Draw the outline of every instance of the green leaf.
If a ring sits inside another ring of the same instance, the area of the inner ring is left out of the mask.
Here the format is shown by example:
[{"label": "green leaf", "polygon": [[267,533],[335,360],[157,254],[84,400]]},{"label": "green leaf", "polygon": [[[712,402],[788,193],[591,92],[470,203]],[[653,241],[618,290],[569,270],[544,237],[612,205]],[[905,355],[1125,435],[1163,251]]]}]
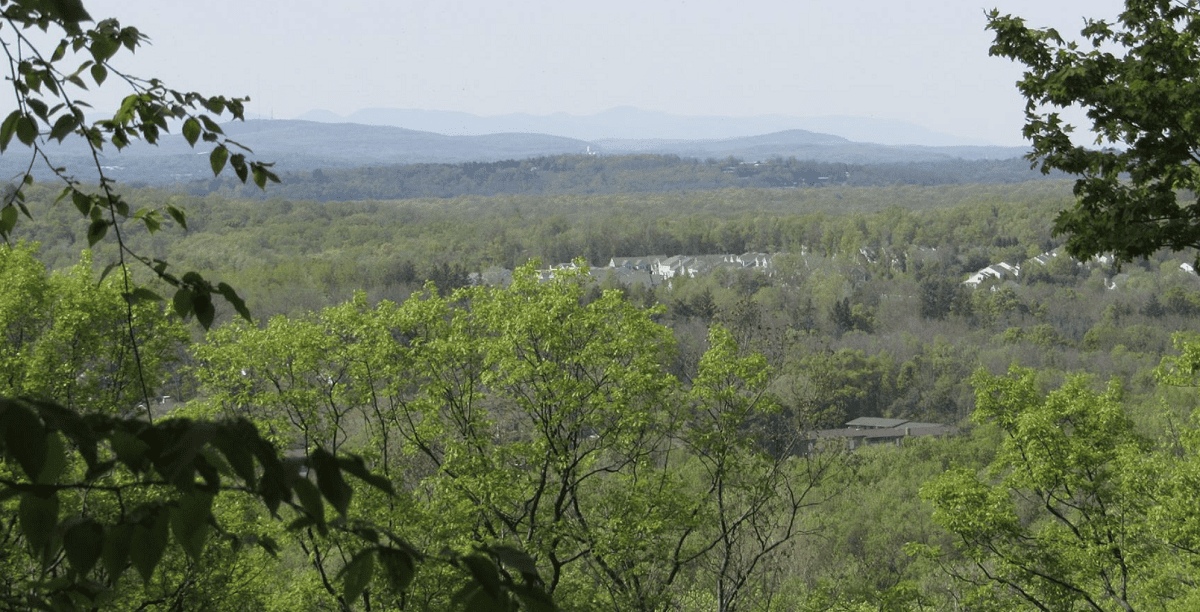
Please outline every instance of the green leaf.
[{"label": "green leaf", "polygon": [[134,526],[129,524],[119,524],[108,528],[105,533],[101,557],[105,570],[113,580],[119,577],[127,567]]},{"label": "green leaf", "polygon": [[84,476],[84,481],[89,482],[96,480],[96,479],[109,473],[116,464],[116,460],[110,460],[101,462],[93,461],[90,465]]},{"label": "green leaf", "polygon": [[128,217],[129,213],[129,205],[118,195],[116,195],[109,199],[110,208],[116,211],[116,213],[124,217]]},{"label": "green leaf", "polygon": [[44,497],[32,492],[22,494],[18,510],[19,519],[22,532],[37,558],[45,560],[50,556],[47,550],[50,541],[57,521],[59,509],[59,500],[53,492],[49,495]]},{"label": "green leaf", "polygon": [[21,115],[18,119],[16,125],[16,132],[18,140],[27,146],[32,146],[36,140],[38,133],[38,129],[35,120],[27,115]]},{"label": "green leaf", "polygon": [[177,506],[171,509],[170,524],[176,539],[190,557],[195,561],[200,560],[212,515],[211,511],[213,498],[211,494],[196,490],[180,499]]},{"label": "green leaf", "polygon": [[119,262],[111,262],[103,269],[100,275],[99,280],[101,282],[115,269],[120,266]]},{"label": "green leaf", "polygon": [[524,609],[528,612],[559,612],[559,608],[554,604],[553,600],[540,586],[534,585],[514,584],[509,587],[510,592],[515,595],[524,605]]},{"label": "green leaf", "polygon": [[360,456],[354,455],[339,457],[337,460],[339,465],[342,470],[355,476],[374,487],[391,495],[395,494],[392,484],[387,478],[371,473],[367,468],[364,461]]},{"label": "green leaf", "polygon": [[7,235],[15,228],[19,213],[16,206],[9,205],[0,210],[0,235]]},{"label": "green leaf", "polygon": [[323,529],[326,523],[324,503],[321,499],[320,494],[315,486],[308,480],[304,478],[299,478],[293,484],[293,490],[305,511],[315,522],[319,526]]},{"label": "green leaf", "polygon": [[61,142],[74,131],[78,124],[78,119],[72,114],[68,113],[60,116],[52,128],[50,133],[49,138]]},{"label": "green leaf", "polygon": [[119,37],[121,41],[129,51],[134,51],[136,48],[144,38],[136,28],[131,26],[128,26],[122,29]]},{"label": "green leaf", "polygon": [[175,313],[180,317],[185,319],[193,313],[193,295],[192,291],[186,288],[179,288],[175,293],[173,297],[173,305]]},{"label": "green leaf", "polygon": [[16,132],[17,125],[22,115],[21,111],[17,110],[11,112],[0,126],[0,152],[4,151],[10,142],[12,137]]},{"label": "green leaf", "polygon": [[93,20],[84,7],[81,0],[46,0],[42,6],[55,17],[63,22],[71,24],[76,24],[87,21]]},{"label": "green leaf", "polygon": [[140,130],[143,138],[150,144],[157,144],[159,137],[159,128],[154,124],[143,124]]},{"label": "green leaf", "polygon": [[214,149],[210,155],[210,164],[214,175],[219,175],[226,163],[229,155],[228,149],[223,145],[219,145]]},{"label": "green leaf", "polygon": [[141,96],[137,94],[132,94],[124,98],[121,105],[118,110],[114,115],[113,122],[119,125],[125,125],[134,119],[135,113],[135,109],[141,104],[142,100]]},{"label": "green leaf", "polygon": [[219,115],[224,112],[226,103],[223,97],[215,96],[202,101],[202,105],[208,110],[213,113]]},{"label": "green leaf", "polygon": [[257,166],[252,166],[253,182],[261,189],[265,189],[266,183],[268,179],[266,170]]},{"label": "green leaf", "polygon": [[223,134],[222,130],[218,124],[206,115],[200,115],[199,118],[203,124],[205,129],[206,130],[215,134]]},{"label": "green leaf", "polygon": [[318,528],[318,533],[323,537],[327,535],[327,525],[320,523],[309,514],[301,514],[286,525],[285,530],[289,532],[297,532],[314,526]]},{"label": "green leaf", "polygon": [[[42,78],[45,72],[39,71],[26,70],[24,73],[24,84],[27,90],[29,90],[40,93]],[[24,92],[28,95],[28,91]]]},{"label": "green leaf", "polygon": [[339,575],[343,581],[343,596],[346,602],[350,603],[358,599],[369,583],[373,573],[375,549],[369,548],[360,551],[345,565]]},{"label": "green leaf", "polygon": [[239,153],[231,156],[230,160],[230,164],[233,168],[237,176],[242,183],[246,183],[248,176],[248,168],[244,154]]},{"label": "green leaf", "polygon": [[82,215],[90,215],[94,204],[93,199],[86,194],[76,190],[71,191],[72,202]]},{"label": "green leaf", "polygon": [[87,236],[89,247],[94,247],[98,242],[104,238],[110,225],[110,221],[103,219],[94,219],[90,224],[87,232]]},{"label": "green leaf", "polygon": [[378,548],[378,555],[382,563],[385,575],[391,588],[397,593],[404,593],[411,584],[415,571],[415,562],[411,554],[405,551],[389,547]]},{"label": "green leaf", "polygon": [[148,517],[133,527],[130,539],[129,557],[131,562],[143,578],[144,582],[148,583],[164,553],[169,539],[168,527],[169,521],[163,507],[154,507]]},{"label": "green leaf", "polygon": [[152,211],[142,217],[142,221],[150,234],[156,233],[161,227],[158,215],[155,211]]},{"label": "green leaf", "polygon": [[475,584],[468,584],[451,598],[452,603],[460,604],[463,609],[473,612],[510,612],[510,605],[498,595],[494,596]]},{"label": "green leaf", "polygon": [[244,301],[236,292],[233,287],[224,282],[219,282],[217,288],[227,302],[231,304],[242,318],[249,322],[252,321],[251,315]]},{"label": "green leaf", "polygon": [[48,114],[48,106],[41,100],[34,98],[28,98],[26,101],[27,105],[33,110],[36,115],[44,121],[47,120]]},{"label": "green leaf", "polygon": [[115,147],[119,150],[129,146],[130,142],[126,132],[122,127],[114,130],[111,137],[111,141]]},{"label": "green leaf", "polygon": [[352,494],[352,490],[343,478],[338,462],[334,456],[323,449],[318,448],[311,455],[312,466],[316,474],[318,487],[327,500],[344,516],[347,512]]},{"label": "green leaf", "polygon": [[141,472],[146,466],[146,453],[150,448],[147,443],[131,433],[121,429],[116,429],[110,436],[111,446],[118,460],[135,472]]},{"label": "green leaf", "polygon": [[188,143],[194,147],[198,140],[202,131],[201,126],[199,121],[193,117],[186,120],[183,125],[182,130],[183,135]]},{"label": "green leaf", "polygon": [[72,571],[82,576],[87,574],[100,558],[104,547],[105,535],[103,526],[90,518],[82,518],[65,531],[63,539],[64,550]]},{"label": "green leaf", "polygon": [[44,463],[36,481],[39,484],[55,484],[67,466],[67,449],[61,434],[55,430],[46,432]]},{"label": "green leaf", "polygon": [[90,49],[95,62],[101,63],[111,58],[120,49],[120,42],[113,36],[102,34],[93,37]]},{"label": "green leaf", "polygon": [[31,482],[35,482],[44,467],[46,458],[46,432],[41,422],[33,412],[23,405],[13,402],[5,402],[4,409],[0,414],[0,424],[3,428],[7,455],[12,456],[22,468]]},{"label": "green leaf", "polygon": [[101,86],[108,76],[108,72],[104,64],[96,63],[90,69],[91,74],[97,86]]},{"label": "green leaf", "polygon": [[137,287],[129,294],[127,294],[127,299],[132,305],[140,301],[163,301],[163,299],[160,295],[153,291],[144,287]]},{"label": "green leaf", "polygon": [[171,205],[167,205],[166,209],[168,213],[183,229],[187,230],[186,214],[180,209]]},{"label": "green leaf", "polygon": [[501,585],[498,569],[494,563],[486,557],[479,555],[469,555],[461,558],[475,581],[492,599],[497,600],[501,599]]},{"label": "green leaf", "polygon": [[249,487],[253,487],[256,480],[253,459],[251,452],[241,440],[235,431],[229,431],[220,433],[212,438],[212,443],[225,457],[230,467],[236,475],[244,481]]},{"label": "green leaf", "polygon": [[509,546],[492,546],[487,549],[490,553],[494,554],[499,561],[505,565],[516,570],[524,576],[538,576],[538,570],[536,564],[531,556],[523,551]]},{"label": "green leaf", "polygon": [[211,294],[205,292],[195,294],[192,300],[192,308],[197,320],[204,329],[209,329],[211,326],[215,317],[215,309],[212,302]]}]

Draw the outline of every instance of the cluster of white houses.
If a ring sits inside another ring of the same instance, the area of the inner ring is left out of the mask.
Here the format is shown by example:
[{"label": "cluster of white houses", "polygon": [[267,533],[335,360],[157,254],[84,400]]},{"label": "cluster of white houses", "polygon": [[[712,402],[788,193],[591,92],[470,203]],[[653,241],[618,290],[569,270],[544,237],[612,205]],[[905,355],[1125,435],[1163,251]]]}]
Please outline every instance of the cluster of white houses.
[{"label": "cluster of white houses", "polygon": [[[974,288],[990,279],[1006,280],[1021,276],[1021,264],[1013,265],[1006,262],[1002,262],[983,268],[972,275],[962,283]],[[1028,259],[1026,263],[1033,263],[1043,266],[1047,265],[1054,259],[1058,257],[1071,257],[1061,248]],[[1111,264],[1113,260],[1110,256],[1102,256],[1093,260],[1101,264]],[[1074,261],[1075,265],[1082,265],[1082,262]]]},{"label": "cluster of white houses", "polygon": [[[589,274],[598,281],[609,279],[628,285],[656,286],[675,277],[694,277],[710,273],[722,268],[732,270],[757,269],[770,273],[775,254],[749,252],[740,255],[732,254],[687,256],[683,255],[668,256],[658,255],[635,257],[613,257],[605,267],[589,267]],[[557,270],[578,268],[576,263],[565,263],[551,266],[538,272],[545,281],[552,278]]]},{"label": "cluster of white houses", "polygon": [[[1015,279],[1022,274],[1022,264],[1014,265],[1004,262],[1000,262],[981,269],[970,276],[963,284],[974,288],[991,279],[1002,281]],[[1031,258],[1024,263],[1044,266],[1048,265],[1056,257],[1072,258],[1060,248]],[[1110,265],[1115,261],[1111,255],[1101,255],[1087,262],[1103,265]],[[1196,277],[1198,273],[1191,263],[1184,262],[1179,264],[1179,270]],[[1107,288],[1115,289],[1122,275],[1118,275],[1110,280],[1105,281]],[[1072,263],[1077,266],[1083,266],[1083,262],[1072,259]]]},{"label": "cluster of white houses", "polygon": [[[655,287],[676,277],[694,277],[715,272],[720,269],[736,270],[755,269],[771,274],[777,254],[755,252],[739,254],[697,255],[657,255],[611,258],[605,267],[588,267],[589,275],[597,281],[613,280],[627,286],[636,285]],[[1060,248],[1028,259],[1022,264],[996,263],[979,270],[968,277],[962,284],[975,288],[990,280],[1004,281],[1013,280],[1021,276],[1023,266],[1034,264],[1045,266],[1058,257],[1071,258]],[[511,278],[511,271],[494,271],[474,279],[485,284],[507,284]],[[538,271],[544,281],[551,279],[558,270],[579,268],[577,263],[560,263]],[[878,256],[873,250],[863,249],[859,254],[868,261],[874,262]],[[1113,263],[1111,256],[1101,256],[1091,261],[1102,265]],[[1195,271],[1190,264],[1184,263],[1179,266],[1183,271],[1196,275]],[[1072,260],[1076,266],[1084,263]]]}]

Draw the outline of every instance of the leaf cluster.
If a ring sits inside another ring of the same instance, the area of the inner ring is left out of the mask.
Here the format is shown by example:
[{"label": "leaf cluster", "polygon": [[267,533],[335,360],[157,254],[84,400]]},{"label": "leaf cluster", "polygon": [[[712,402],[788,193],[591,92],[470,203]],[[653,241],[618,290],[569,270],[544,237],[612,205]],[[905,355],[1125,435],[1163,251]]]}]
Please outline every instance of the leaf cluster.
[{"label": "leaf cluster", "polygon": [[[224,296],[244,318],[250,315],[232,287],[212,284],[193,271],[180,276],[166,272],[167,262],[138,254],[129,248],[120,233],[119,220],[132,219],[142,222],[151,234],[159,230],[166,215],[186,229],[186,215],[182,209],[168,205],[159,210],[144,208],[133,211],[100,166],[99,156],[106,145],[121,151],[139,139],[153,145],[171,129],[171,122],[181,122],[183,136],[193,148],[202,142],[213,147],[209,156],[213,173],[218,175],[228,164],[242,183],[250,179],[261,188],[279,180],[269,163],[246,159],[247,148],[227,138],[214,118],[226,113],[241,121],[246,99],[215,96],[173,89],[156,78],[144,79],[125,73],[112,63],[119,51],[135,52],[148,38],[138,30],[108,18],[85,28],[91,18],[78,0],[11,0],[0,4],[0,26],[5,34],[3,47],[13,76],[10,80],[17,106],[0,123],[0,154],[16,141],[30,150],[29,162],[15,188],[8,191],[0,205],[0,235],[7,243],[22,214],[31,219],[23,189],[32,183],[34,165],[41,162],[65,185],[58,200],[68,199],[88,222],[87,240],[92,247],[114,231],[122,264],[127,256],[141,262],[176,291],[173,301],[180,316],[194,315],[205,328],[212,324],[212,295]],[[100,178],[98,189],[90,189],[47,155],[46,143],[74,136],[86,144]],[[86,114],[91,107],[79,94],[91,85],[102,87],[113,75],[132,89],[112,117],[89,121]],[[31,27],[62,35],[52,52],[43,51],[24,32]],[[150,291],[129,294],[132,299],[158,299]]]},{"label": "leaf cluster", "polygon": [[[79,415],[50,402],[0,399],[0,457],[20,470],[0,478],[0,499],[17,499],[19,526],[34,559],[38,559],[44,579],[20,605],[68,610],[101,603],[130,566],[148,584],[170,546],[177,546],[198,562],[209,539],[215,537],[236,549],[252,543],[275,555],[280,547],[268,534],[226,532],[214,511],[214,501],[222,496],[244,494],[260,501],[273,516],[286,506],[297,512],[288,531],[315,528],[324,533],[334,529],[357,537],[364,545],[338,573],[347,602],[357,599],[373,576],[383,576],[396,592],[403,593],[411,584],[418,562],[429,558],[384,529],[346,520],[354,490],[345,479],[347,474],[388,495],[394,494],[390,481],[370,472],[360,456],[336,456],[319,448],[301,460],[283,460],[250,422],[243,419],[214,422],[169,419],[154,424],[99,415]],[[472,578],[462,596],[471,605],[493,600],[493,609],[510,609],[518,599],[530,610],[555,610],[541,589],[536,567],[526,554],[507,547],[484,548],[470,555],[446,554],[441,561],[464,569]],[[110,517],[66,511],[70,495],[115,496],[120,512]],[[75,456],[82,460],[82,475],[68,468]],[[139,490],[144,501],[128,508],[121,499],[138,497]],[[340,518],[327,518],[325,504],[336,510]],[[517,580],[505,567],[517,570]]]}]

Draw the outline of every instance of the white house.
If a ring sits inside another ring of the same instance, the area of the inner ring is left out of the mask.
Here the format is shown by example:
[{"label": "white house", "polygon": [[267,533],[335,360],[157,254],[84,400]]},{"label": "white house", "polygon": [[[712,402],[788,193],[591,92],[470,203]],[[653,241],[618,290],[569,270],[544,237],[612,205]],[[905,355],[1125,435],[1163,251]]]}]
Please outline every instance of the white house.
[{"label": "white house", "polygon": [[991,278],[1002,279],[1019,276],[1019,267],[1011,265],[1005,262],[1001,262],[982,269],[969,277],[963,284],[974,287]]}]

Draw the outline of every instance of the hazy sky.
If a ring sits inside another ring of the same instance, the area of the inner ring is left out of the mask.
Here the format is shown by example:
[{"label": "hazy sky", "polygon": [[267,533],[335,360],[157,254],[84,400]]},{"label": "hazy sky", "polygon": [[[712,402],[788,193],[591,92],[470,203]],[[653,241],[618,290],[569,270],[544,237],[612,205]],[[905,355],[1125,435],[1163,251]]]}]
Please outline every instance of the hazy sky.
[{"label": "hazy sky", "polygon": [[249,112],[288,119],[316,108],[345,115],[361,108],[384,107],[463,111],[481,115],[516,113],[588,115],[621,105],[686,115],[746,116],[776,114],[804,117],[850,115],[907,120],[941,132],[1008,145],[1020,145],[1023,102],[1013,85],[1021,70],[1006,60],[989,56],[984,11],[990,8],[1026,17],[1030,24],[1077,34],[1084,16],[1114,18],[1123,4],[1118,0],[1006,0],[983,4],[973,0],[860,0],[856,2],[785,0],[740,4],[726,0],[552,0],[325,0],[207,0],[203,2],[167,2],[163,0],[96,0],[85,3],[95,17],[114,16],[151,36],[153,45],[119,61],[136,74],[157,75],[178,89],[251,96]]}]

